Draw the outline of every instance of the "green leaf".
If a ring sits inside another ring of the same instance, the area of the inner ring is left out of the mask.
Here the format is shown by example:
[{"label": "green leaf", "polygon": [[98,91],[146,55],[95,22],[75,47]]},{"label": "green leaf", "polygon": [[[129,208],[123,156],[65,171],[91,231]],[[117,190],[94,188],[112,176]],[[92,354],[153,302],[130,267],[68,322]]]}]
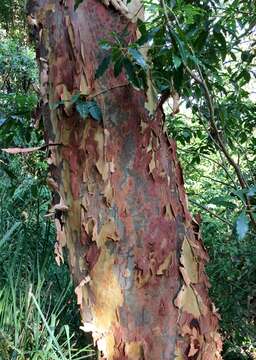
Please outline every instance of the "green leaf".
[{"label": "green leaf", "polygon": [[113,47],[112,50],[112,60],[114,63],[118,61],[121,58],[123,58],[122,52],[120,48],[118,47]]},{"label": "green leaf", "polygon": [[101,63],[96,71],[95,78],[97,79],[103,75],[107,69],[110,63],[111,57],[112,56],[108,56],[106,57],[105,57]]},{"label": "green leaf", "polygon": [[121,73],[123,65],[123,60],[125,59],[121,58],[114,64],[114,75],[115,77],[119,76],[120,72]]},{"label": "green leaf", "polygon": [[251,62],[254,57],[254,56],[253,52],[247,51],[243,51],[241,55],[241,60],[245,62],[249,62],[247,63]]},{"label": "green leaf", "polygon": [[102,113],[100,108],[96,102],[97,101],[88,101],[87,104],[88,109],[89,113],[93,119],[97,121],[101,121],[102,119]]},{"label": "green leaf", "polygon": [[133,48],[130,48],[129,47],[128,52],[132,57],[135,62],[145,70],[147,69],[147,64],[143,56],[137,49]]},{"label": "green leaf", "polygon": [[80,4],[81,2],[82,4],[83,0],[75,0],[74,9],[76,10]]},{"label": "green leaf", "polygon": [[103,40],[100,41],[100,45],[101,49],[106,50],[110,50],[111,48],[111,43],[110,45],[109,41],[103,39]]},{"label": "green leaf", "polygon": [[213,34],[214,34],[214,38],[215,38],[219,45],[222,58],[223,62],[225,58],[227,53],[227,49],[226,40],[224,36],[221,32],[214,31]]},{"label": "green leaf", "polygon": [[244,212],[242,212],[239,216],[236,221],[236,229],[239,241],[240,240],[242,240],[245,236],[247,233],[249,229],[249,222],[248,218]]},{"label": "green leaf", "polygon": [[22,224],[21,222],[17,222],[15,223],[7,230],[2,238],[1,240],[0,238],[0,249],[4,244],[4,243],[10,239],[14,234],[15,232]]},{"label": "green leaf", "polygon": [[80,116],[84,119],[88,118],[89,114],[88,103],[85,101],[84,101],[81,100],[77,101],[75,105],[76,109]]},{"label": "green leaf", "polygon": [[184,44],[180,38],[179,39],[179,35],[175,32],[176,31],[170,30],[173,38],[174,39],[176,43],[181,57],[184,63],[185,61],[186,63],[187,53],[187,52],[184,46]]},{"label": "green leaf", "polygon": [[179,68],[179,66],[180,66],[182,62],[180,58],[181,57],[176,56],[178,55],[173,54],[172,59],[175,69]]},{"label": "green leaf", "polygon": [[146,34],[147,32],[146,26],[144,21],[139,18],[138,17],[137,23],[139,30],[142,35]]},{"label": "green leaf", "polygon": [[139,83],[136,75],[135,68],[131,61],[129,59],[125,58],[124,61],[124,66],[128,80],[137,88],[141,88],[139,86]]}]

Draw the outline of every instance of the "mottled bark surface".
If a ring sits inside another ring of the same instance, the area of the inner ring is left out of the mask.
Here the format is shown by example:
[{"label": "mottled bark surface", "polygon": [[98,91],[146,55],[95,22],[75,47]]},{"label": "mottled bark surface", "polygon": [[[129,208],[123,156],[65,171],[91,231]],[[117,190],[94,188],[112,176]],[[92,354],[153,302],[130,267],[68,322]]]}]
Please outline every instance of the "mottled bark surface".
[{"label": "mottled bark surface", "polygon": [[[57,241],[55,250],[57,261],[62,261],[62,248],[67,246],[70,268],[76,284],[76,292],[84,330],[91,332],[103,359],[113,360],[126,359],[136,360],[205,359],[219,359],[220,339],[217,332],[218,316],[208,296],[208,282],[203,268],[207,257],[198,233],[197,225],[193,225],[187,207],[181,170],[176,157],[175,142],[169,141],[163,130],[163,116],[160,108],[150,119],[145,104],[147,100],[145,94],[132,88],[123,74],[116,78],[110,68],[102,78],[96,81],[94,75],[103,55],[98,44],[100,39],[109,37],[110,31],[122,31],[128,20],[112,7],[107,8],[97,0],[86,0],[74,11],[72,1],[36,0],[28,4],[28,11],[38,35],[38,58],[40,63],[42,102],[47,141],[63,145],[52,148],[49,163],[51,175],[49,183],[53,190],[56,215]],[[96,99],[103,113],[103,121],[99,123],[91,119],[82,120],[70,102],[71,96],[79,91],[86,96]],[[54,104],[62,99],[66,104],[49,111],[49,104]],[[130,37],[135,37],[136,29],[134,24],[130,24]]]}]

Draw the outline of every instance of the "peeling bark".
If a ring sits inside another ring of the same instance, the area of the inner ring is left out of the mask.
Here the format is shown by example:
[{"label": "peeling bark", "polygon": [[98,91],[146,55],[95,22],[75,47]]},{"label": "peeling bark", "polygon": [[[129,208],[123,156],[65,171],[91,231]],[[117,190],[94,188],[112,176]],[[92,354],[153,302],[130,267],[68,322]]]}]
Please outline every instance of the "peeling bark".
[{"label": "peeling bark", "polygon": [[[62,248],[67,246],[70,269],[76,284],[77,303],[80,307],[84,331],[91,332],[99,350],[101,359],[114,360],[125,359],[138,360],[197,359],[207,360],[220,359],[221,340],[217,332],[218,315],[208,296],[209,285],[204,269],[207,256],[201,240],[197,224],[193,222],[188,211],[181,169],[176,156],[175,142],[168,139],[163,130],[163,116],[160,108],[155,111],[153,118],[149,114],[146,105],[150,99],[143,92],[132,89],[123,73],[117,79],[110,68],[102,78],[95,80],[95,72],[104,55],[98,44],[102,38],[108,38],[110,31],[122,31],[128,20],[112,7],[107,7],[98,0],[86,0],[74,11],[73,0],[29,0],[28,14],[34,21],[38,36],[38,58],[40,65],[42,102],[47,143],[63,144],[51,149],[49,160],[50,177],[48,183],[53,192],[57,240],[55,249],[56,259],[60,265],[63,260]],[[95,95],[103,114],[103,122],[97,123],[93,119],[81,120],[70,100],[78,91],[92,99]],[[136,25],[131,22],[129,28],[131,40],[136,37]],[[65,104],[49,111],[49,104],[54,104],[62,99]]]}]

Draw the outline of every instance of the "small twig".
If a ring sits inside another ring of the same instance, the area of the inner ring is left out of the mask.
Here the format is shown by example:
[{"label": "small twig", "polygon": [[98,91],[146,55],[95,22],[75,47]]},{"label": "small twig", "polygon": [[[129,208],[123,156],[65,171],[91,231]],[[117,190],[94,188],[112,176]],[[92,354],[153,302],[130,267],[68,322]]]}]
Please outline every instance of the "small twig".
[{"label": "small twig", "polygon": [[190,202],[200,208],[204,210],[214,217],[218,219],[224,223],[230,226],[231,227],[234,225],[230,222],[222,218],[218,215],[214,213],[214,212],[210,210],[206,207],[200,204],[199,204],[193,200],[189,199],[189,203]]},{"label": "small twig", "polygon": [[87,99],[88,98],[93,98],[103,94],[112,90],[123,87],[129,86],[130,85],[128,82],[126,83],[114,86],[110,88],[104,89],[97,93],[92,94],[88,95]]}]

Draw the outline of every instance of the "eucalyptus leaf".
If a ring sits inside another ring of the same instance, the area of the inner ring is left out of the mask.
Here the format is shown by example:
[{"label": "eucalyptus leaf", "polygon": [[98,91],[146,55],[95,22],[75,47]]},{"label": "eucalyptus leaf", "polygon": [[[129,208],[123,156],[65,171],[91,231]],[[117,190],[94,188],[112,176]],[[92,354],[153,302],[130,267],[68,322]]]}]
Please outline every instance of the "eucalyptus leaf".
[{"label": "eucalyptus leaf", "polygon": [[96,71],[95,78],[97,79],[101,77],[105,72],[109,66],[111,60],[111,56],[109,55],[110,56],[105,57],[100,64]]},{"label": "eucalyptus leaf", "polygon": [[89,112],[88,103],[85,101],[80,100],[75,103],[75,105],[76,109],[80,116],[84,119],[88,118],[89,114]]},{"label": "eucalyptus leaf", "polygon": [[175,69],[179,68],[180,64],[181,66],[182,60],[176,55],[174,53],[172,59]]},{"label": "eucalyptus leaf", "polygon": [[119,76],[120,72],[121,73],[123,65],[124,60],[125,59],[121,58],[119,60],[118,59],[114,65],[114,73],[115,77]]},{"label": "eucalyptus leaf", "polygon": [[85,104],[87,104],[88,110],[91,117],[95,120],[99,122],[102,120],[102,113],[100,108],[96,102],[97,101],[89,101]]},{"label": "eucalyptus leaf", "polygon": [[135,67],[129,59],[125,58],[124,61],[124,66],[126,73],[127,76],[129,81],[136,87],[134,88],[139,88],[139,82],[137,78],[136,71]]},{"label": "eucalyptus leaf", "polygon": [[147,64],[143,56],[137,49],[133,48],[130,48],[129,47],[128,52],[132,57],[135,62],[145,70],[147,69]]}]

